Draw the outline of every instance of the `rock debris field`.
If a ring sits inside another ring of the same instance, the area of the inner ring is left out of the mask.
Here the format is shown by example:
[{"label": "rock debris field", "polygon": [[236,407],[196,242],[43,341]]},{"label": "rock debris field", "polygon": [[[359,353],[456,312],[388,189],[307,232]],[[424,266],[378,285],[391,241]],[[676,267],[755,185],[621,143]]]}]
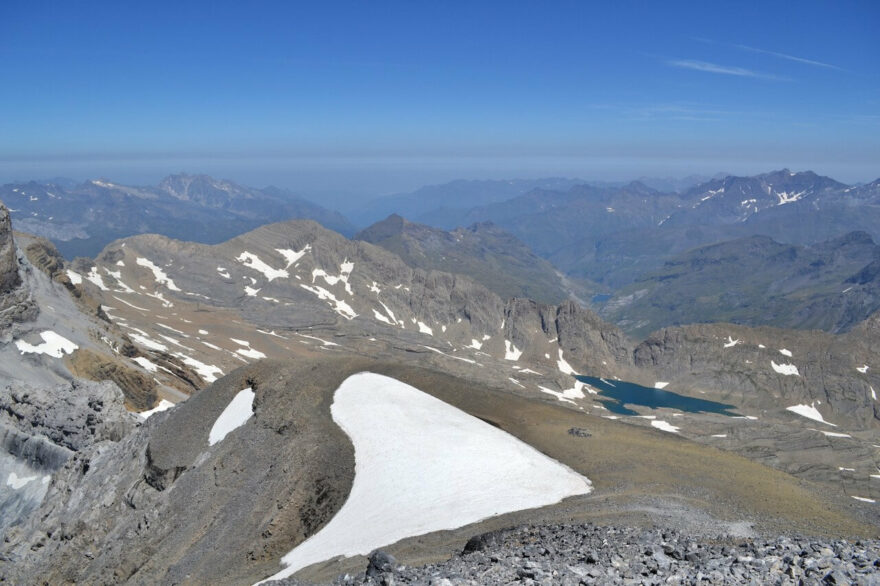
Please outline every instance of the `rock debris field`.
[{"label": "rock debris field", "polygon": [[[694,538],[670,530],[606,527],[587,525],[527,526],[483,534],[471,538],[460,554],[445,562],[417,567],[400,566],[390,555],[380,551],[372,553],[364,573],[340,576],[331,583],[335,585],[360,584],[412,584],[437,586],[513,584],[569,585],[596,584],[880,584],[880,540],[844,541],[797,537],[780,537],[773,540],[718,539]],[[274,583],[281,586],[306,586],[309,582],[288,579]]]}]

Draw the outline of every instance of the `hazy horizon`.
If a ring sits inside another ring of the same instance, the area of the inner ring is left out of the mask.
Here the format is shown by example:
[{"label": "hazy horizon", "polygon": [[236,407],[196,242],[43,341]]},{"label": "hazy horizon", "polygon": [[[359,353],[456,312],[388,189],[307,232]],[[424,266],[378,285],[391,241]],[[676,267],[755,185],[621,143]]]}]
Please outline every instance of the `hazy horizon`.
[{"label": "hazy horizon", "polygon": [[157,185],[163,178],[173,174],[207,175],[255,188],[274,186],[308,197],[327,196],[338,200],[335,204],[355,205],[357,201],[414,191],[425,186],[444,184],[455,180],[525,180],[555,177],[600,182],[627,182],[643,178],[679,180],[694,175],[711,177],[719,173],[750,176],[785,168],[795,171],[812,171],[848,184],[867,183],[880,178],[880,167],[875,175],[861,175],[844,167],[837,168],[837,172],[827,172],[820,166],[786,164],[730,164],[720,161],[715,165],[666,166],[662,163],[647,163],[640,166],[626,159],[595,159],[589,162],[558,159],[548,163],[544,158],[499,160],[486,157],[465,161],[458,159],[421,159],[419,165],[412,165],[412,159],[336,159],[302,158],[275,168],[219,159],[212,161],[181,159],[170,162],[163,160],[155,161],[90,163],[76,165],[33,163],[6,166],[0,161],[0,184],[63,178],[79,182],[101,178],[133,186]]}]

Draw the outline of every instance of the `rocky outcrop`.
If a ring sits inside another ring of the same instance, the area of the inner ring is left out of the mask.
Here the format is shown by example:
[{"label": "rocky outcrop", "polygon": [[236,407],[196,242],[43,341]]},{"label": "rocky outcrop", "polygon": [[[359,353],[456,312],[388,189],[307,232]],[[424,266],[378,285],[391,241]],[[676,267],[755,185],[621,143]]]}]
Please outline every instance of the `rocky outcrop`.
[{"label": "rocky outcrop", "polygon": [[[50,389],[20,384],[7,385],[0,393],[0,425],[28,436],[44,437],[54,444],[71,451],[79,451],[97,442],[108,441],[118,441],[135,427],[135,417],[125,409],[122,394],[117,386],[109,381],[101,383],[76,380]],[[15,455],[23,455],[22,451],[6,445],[6,449]]]},{"label": "rocky outcrop", "polygon": [[18,323],[34,319],[39,311],[23,284],[19,269],[19,263],[8,209],[0,201],[0,334],[14,323]]},{"label": "rocky outcrop", "polygon": [[[701,537],[666,529],[647,530],[622,527],[586,525],[552,525],[548,526],[526,526],[474,536],[461,553],[444,562],[417,567],[402,566],[381,550],[371,555],[365,572],[339,577],[331,583],[337,586],[360,584],[378,585],[407,584],[426,586],[528,584],[633,584],[692,583],[733,584],[748,583],[873,584],[880,567],[880,540],[867,540],[855,542],[818,540],[799,537],[780,537],[770,540]],[[275,586],[307,586],[312,583],[293,579],[269,583]]]},{"label": "rocky outcrop", "polygon": [[12,233],[10,216],[7,208],[0,202],[0,295],[3,295],[17,288],[21,283],[21,279],[18,273],[18,266],[14,241]]},{"label": "rocky outcrop", "polygon": [[75,376],[95,381],[113,381],[124,393],[126,406],[135,411],[142,411],[154,407],[158,399],[156,382],[133,368],[118,360],[101,355],[89,350],[81,349],[74,353],[69,362],[72,371]]},{"label": "rocky outcrop", "polygon": [[51,388],[44,388],[15,383],[0,390],[0,479],[5,480],[0,486],[0,534],[25,521],[44,499],[52,474],[64,466],[72,456],[95,445],[118,441],[135,428],[135,417],[125,410],[119,389],[111,383],[99,383],[76,381]]}]

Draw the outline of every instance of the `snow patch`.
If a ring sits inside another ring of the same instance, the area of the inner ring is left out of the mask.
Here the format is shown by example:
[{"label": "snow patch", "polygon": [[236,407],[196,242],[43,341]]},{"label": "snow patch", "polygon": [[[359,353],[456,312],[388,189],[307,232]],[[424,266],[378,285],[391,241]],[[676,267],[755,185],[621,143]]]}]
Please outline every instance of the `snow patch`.
[{"label": "snow patch", "polygon": [[785,409],[802,416],[828,425],[835,426],[837,425],[825,421],[822,415],[815,407],[815,402],[812,402],[810,405],[802,404],[791,406]]},{"label": "snow patch", "polygon": [[274,279],[282,277],[285,278],[289,277],[288,271],[284,269],[275,269],[264,262],[255,254],[245,251],[235,259],[246,267],[259,272],[263,274],[270,283]]},{"label": "snow patch", "polygon": [[668,386],[669,382],[659,381],[654,383],[654,388],[659,389],[663,389]]},{"label": "snow patch", "polygon": [[8,476],[6,481],[6,485],[11,487],[14,490],[19,490],[32,481],[36,480],[39,476],[37,475],[22,477],[17,476],[15,472],[11,472]]},{"label": "snow patch", "polygon": [[431,327],[420,321],[419,320],[418,325],[418,326],[420,333],[424,333],[433,336],[433,331]]},{"label": "snow patch", "polygon": [[167,346],[151,339],[144,333],[133,333],[128,335],[136,342],[147,348],[152,350],[156,350],[162,352],[167,351]]},{"label": "snow patch", "polygon": [[353,293],[348,279],[354,267],[354,263],[346,260],[340,266],[340,274],[337,276],[331,275],[322,269],[315,268],[312,272],[312,283],[314,283],[316,278],[319,277],[323,278],[328,285],[333,286],[340,282],[343,282],[347,295],[352,295]]},{"label": "snow patch", "polygon": [[86,278],[88,280],[94,284],[103,291],[109,291],[109,289],[104,283],[102,276],[98,272],[96,267],[92,267]]},{"label": "snow patch", "polygon": [[520,350],[511,342],[505,339],[505,360],[516,361],[519,359],[522,354],[522,350]]},{"label": "snow patch", "polygon": [[558,358],[557,362],[558,368],[563,374],[575,375],[577,374],[574,370],[569,364],[563,357],[563,351],[560,347],[558,350]]},{"label": "snow patch", "polygon": [[[218,366],[206,364],[196,359],[181,353],[176,353],[175,355],[180,358],[186,365],[191,366],[202,379],[209,383],[214,382],[219,377],[216,375],[223,376],[223,372]],[[203,342],[205,345],[209,345],[207,343]]]},{"label": "snow patch", "polygon": [[851,498],[852,498],[859,501],[870,503],[874,503],[877,501],[876,500],[864,497],[856,496],[851,496]]},{"label": "snow patch", "polygon": [[380,313],[376,309],[372,309],[374,314],[374,318],[378,321],[380,321],[389,325],[396,326],[394,325],[398,325],[386,316]]},{"label": "snow patch", "polygon": [[146,419],[155,414],[169,409],[176,405],[168,400],[162,399],[158,405],[152,409],[145,411],[137,413],[137,415],[144,419]]},{"label": "snow patch", "polygon": [[476,361],[468,358],[460,357],[451,355],[441,351],[441,350],[428,346],[421,345],[422,347],[439,354],[452,358],[466,362],[472,364],[477,364]]},{"label": "snow patch", "polygon": [[310,339],[321,342],[325,346],[338,346],[339,344],[321,339],[317,337],[298,333],[295,335],[305,338]]},{"label": "snow patch", "polygon": [[78,345],[74,343],[53,331],[48,330],[40,333],[43,343],[35,346],[23,340],[16,340],[15,343],[21,354],[28,354],[32,353],[41,354],[45,354],[57,358],[62,358],[64,354],[69,354],[78,349]]},{"label": "snow patch", "polygon": [[728,348],[733,347],[742,342],[738,339],[734,340],[732,336],[728,336],[728,342],[724,344],[723,348]]},{"label": "snow patch", "polygon": [[592,394],[599,394],[584,383],[580,381],[575,381],[574,387],[560,391],[554,391],[546,387],[538,386],[541,392],[555,396],[560,401],[576,404],[573,399],[585,398],[584,390],[586,390]]},{"label": "snow patch", "polygon": [[297,262],[303,257],[305,253],[311,250],[311,244],[306,244],[301,251],[297,251],[290,249],[275,249],[278,253],[282,255],[287,263],[285,268],[288,268],[292,265]]},{"label": "snow patch", "polygon": [[780,353],[788,357],[792,357],[792,352],[784,348],[779,350]]},{"label": "snow patch", "polygon": [[73,285],[80,285],[83,279],[80,274],[70,269],[67,269],[66,272],[67,275]]},{"label": "snow patch", "polygon": [[157,372],[158,366],[147,358],[142,356],[133,358],[133,361],[140,365],[144,369],[151,373]]},{"label": "snow patch", "polygon": [[652,426],[662,431],[673,433],[678,433],[680,428],[681,427],[674,426],[665,421],[661,420],[654,420],[650,422]]},{"label": "snow patch", "polygon": [[865,374],[869,370],[869,366],[868,365],[864,365],[861,367],[857,367],[856,370],[861,373]]},{"label": "snow patch", "polygon": [[266,354],[252,348],[241,348],[236,350],[236,353],[249,358],[255,359],[259,359],[266,358]]},{"label": "snow patch", "polygon": [[304,284],[300,284],[301,287],[312,293],[322,300],[327,301],[330,303],[336,313],[349,320],[354,319],[357,315],[349,304],[344,301],[338,299],[331,293],[325,289],[319,286],[309,286]]},{"label": "snow patch", "polygon": [[794,193],[796,192],[776,192],[776,196],[777,196],[779,200],[777,205],[782,205],[798,201],[800,199],[808,192],[805,190],[800,192]]},{"label": "snow patch", "polygon": [[248,387],[237,393],[235,396],[216,420],[211,429],[209,435],[209,446],[212,446],[223,440],[227,435],[245,423],[253,414],[253,402],[255,395],[252,389]]},{"label": "snow patch", "polygon": [[[284,569],[269,579],[286,578],[305,566],[337,556],[363,555],[406,537],[455,528],[508,512],[552,504],[570,496],[590,493],[591,481],[504,432],[400,381],[372,373],[360,373],[347,378],[336,392],[332,410],[333,420],[347,433],[355,447],[356,474],[350,495],[340,511],[318,532],[282,558]],[[435,483],[425,479],[443,479]]]},{"label": "snow patch", "polygon": [[843,433],[826,431],[822,430],[813,430],[818,431],[827,437],[846,438],[851,438],[852,436],[848,434]]},{"label": "snow patch", "polygon": [[149,310],[135,305],[114,295],[113,298],[122,303],[137,310],[145,312],[149,312]]},{"label": "snow patch", "polygon": [[774,371],[780,374],[788,376],[794,375],[795,376],[799,376],[798,370],[796,366],[792,364],[777,364],[773,361],[771,361],[771,365]]},{"label": "snow patch", "polygon": [[151,261],[141,257],[139,257],[135,260],[137,265],[145,267],[152,271],[155,281],[159,284],[164,284],[169,290],[176,291],[180,291],[172,279],[169,278],[165,272]]}]

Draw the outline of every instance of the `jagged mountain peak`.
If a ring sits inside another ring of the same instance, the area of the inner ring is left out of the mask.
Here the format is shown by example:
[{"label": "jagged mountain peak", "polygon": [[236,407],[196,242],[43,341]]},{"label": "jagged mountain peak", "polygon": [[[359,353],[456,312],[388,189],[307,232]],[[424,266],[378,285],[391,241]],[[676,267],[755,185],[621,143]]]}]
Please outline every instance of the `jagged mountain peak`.
[{"label": "jagged mountain peak", "polygon": [[228,180],[223,179],[219,180],[205,174],[191,175],[182,173],[167,176],[159,183],[158,188],[167,193],[182,200],[202,200],[220,197],[246,197],[250,196],[250,191]]}]

